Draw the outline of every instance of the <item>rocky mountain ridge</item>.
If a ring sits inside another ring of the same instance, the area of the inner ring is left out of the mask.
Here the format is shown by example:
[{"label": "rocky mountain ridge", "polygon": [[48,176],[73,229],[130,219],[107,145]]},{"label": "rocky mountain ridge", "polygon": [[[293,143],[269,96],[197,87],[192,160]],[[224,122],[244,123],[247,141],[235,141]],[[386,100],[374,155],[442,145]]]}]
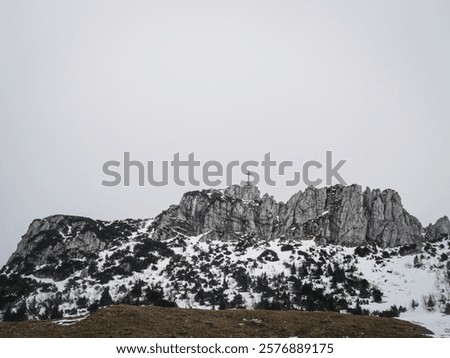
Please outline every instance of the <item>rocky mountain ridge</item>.
[{"label": "rocky mountain ridge", "polygon": [[[73,216],[59,215],[33,221],[14,253],[0,272],[0,310],[4,317],[55,318],[82,314],[99,306],[115,303],[173,305],[204,308],[253,308],[325,310],[343,310],[355,313],[384,311],[397,315],[412,301],[422,301],[423,309],[428,311],[427,305],[433,301],[439,312],[450,310],[449,283],[450,223],[446,216],[424,229],[418,220],[404,209],[399,194],[392,190],[364,189],[357,185],[309,188],[292,196],[285,204],[266,194],[262,196],[255,186],[236,186],[223,189],[186,192],[178,205],[172,205],[154,219],[105,221]],[[416,297],[397,298],[398,290],[384,284],[399,278],[415,287]],[[415,286],[414,277],[423,277],[431,285]],[[397,270],[393,277],[389,272]]]},{"label": "rocky mountain ridge", "polygon": [[24,269],[31,272],[34,267],[50,263],[68,257],[72,259],[83,259],[117,244],[134,232],[150,236],[153,240],[164,241],[180,236],[202,236],[202,241],[219,240],[226,241],[244,237],[255,240],[287,239],[302,240],[314,239],[320,244],[336,244],[350,247],[375,244],[381,247],[393,247],[438,240],[450,235],[450,222],[447,216],[440,218],[435,224],[431,224],[424,229],[418,219],[411,215],[403,208],[399,194],[391,189],[384,190],[367,188],[363,191],[359,185],[325,187],[321,188],[309,187],[295,194],[285,203],[279,202],[267,194],[261,195],[258,187],[233,185],[223,190],[214,189],[186,192],[178,205],[172,205],[142,230],[147,220],[131,219],[110,222],[66,215],[56,215],[33,221],[6,265],[11,270],[20,272]]},{"label": "rocky mountain ridge", "polygon": [[261,197],[258,188],[253,186],[232,186],[222,191],[213,190],[186,193],[178,206],[173,206],[156,219],[154,238],[159,239],[172,235],[176,227],[188,236],[206,234],[205,238],[214,238],[231,239],[235,236],[244,234],[252,237],[269,240],[275,238],[309,239],[314,238],[322,244],[338,244],[346,246],[355,246],[367,244],[375,244],[385,247],[399,246],[423,241],[423,228],[418,219],[408,213],[403,207],[398,193],[390,189],[384,191],[367,189],[363,192],[359,185],[343,186],[338,185],[321,189],[309,187],[303,192],[298,192],[285,203],[276,202],[268,193]]}]

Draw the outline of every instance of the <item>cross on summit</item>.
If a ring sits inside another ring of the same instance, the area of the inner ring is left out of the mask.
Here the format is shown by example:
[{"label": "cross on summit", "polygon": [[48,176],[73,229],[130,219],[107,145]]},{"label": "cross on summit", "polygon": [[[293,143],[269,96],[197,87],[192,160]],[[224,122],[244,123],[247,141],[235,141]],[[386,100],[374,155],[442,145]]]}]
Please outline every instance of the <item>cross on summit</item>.
[{"label": "cross on summit", "polygon": [[251,186],[250,178],[251,172],[247,171],[246,176],[247,174],[247,186]]}]

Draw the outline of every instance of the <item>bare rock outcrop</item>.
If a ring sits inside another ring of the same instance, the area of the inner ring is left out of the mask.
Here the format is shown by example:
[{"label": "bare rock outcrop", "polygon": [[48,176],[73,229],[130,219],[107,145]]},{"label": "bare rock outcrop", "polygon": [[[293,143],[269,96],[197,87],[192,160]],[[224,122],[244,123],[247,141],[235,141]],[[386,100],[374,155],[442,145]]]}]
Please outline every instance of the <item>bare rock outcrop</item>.
[{"label": "bare rock outcrop", "polygon": [[426,240],[432,242],[437,241],[444,238],[449,237],[450,233],[450,222],[449,217],[445,216],[437,220],[435,224],[431,224],[426,228],[425,232],[425,236]]},{"label": "bare rock outcrop", "polygon": [[204,234],[203,239],[220,239],[227,240],[244,235],[267,240],[276,237],[282,237],[298,239],[315,239],[324,244],[339,244],[347,246],[355,246],[369,244],[375,244],[385,247],[399,246],[421,241],[423,229],[419,221],[403,208],[400,197],[397,192],[389,189],[384,191],[367,189],[363,192],[360,185],[344,186],[340,185],[324,188],[309,187],[304,191],[298,192],[285,203],[278,203],[266,193],[261,199],[258,188],[251,186],[239,186],[235,185],[222,191],[210,190],[191,192],[184,195],[179,205],[173,206],[157,218],[153,237],[157,239],[165,239],[178,233],[189,236]]}]

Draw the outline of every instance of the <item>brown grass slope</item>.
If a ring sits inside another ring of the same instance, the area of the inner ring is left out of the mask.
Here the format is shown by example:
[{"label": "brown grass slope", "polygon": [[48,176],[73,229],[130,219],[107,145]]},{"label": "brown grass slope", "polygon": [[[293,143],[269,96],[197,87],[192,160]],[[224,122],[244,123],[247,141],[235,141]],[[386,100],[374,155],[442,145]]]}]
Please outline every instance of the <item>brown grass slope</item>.
[{"label": "brown grass slope", "polygon": [[154,307],[142,307],[119,305],[99,310],[86,319],[70,326],[63,326],[50,321],[4,322],[0,324],[0,337],[99,337],[215,337],[300,337],[311,338],[334,337],[423,337],[424,329],[417,325],[407,322],[389,318],[383,318],[326,312],[274,311],[254,310],[229,310],[217,311],[190,309]]}]

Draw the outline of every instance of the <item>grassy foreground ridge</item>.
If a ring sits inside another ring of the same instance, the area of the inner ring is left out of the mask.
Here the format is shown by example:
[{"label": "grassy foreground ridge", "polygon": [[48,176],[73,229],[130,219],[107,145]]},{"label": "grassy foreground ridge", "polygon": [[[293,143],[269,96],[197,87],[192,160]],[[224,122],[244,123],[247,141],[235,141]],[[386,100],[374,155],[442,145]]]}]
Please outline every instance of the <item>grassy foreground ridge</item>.
[{"label": "grassy foreground ridge", "polygon": [[383,337],[388,338],[424,337],[425,331],[423,327],[408,322],[390,318],[383,318],[367,316],[359,316],[329,312],[279,311],[257,310],[220,310],[216,311],[206,310],[156,307],[140,307],[124,305],[118,305],[99,310],[87,318],[69,326],[61,325],[54,321],[40,321],[6,322],[0,323],[0,337],[36,337],[40,338],[61,337],[90,337],[94,338],[121,337],[139,338],[150,337],[160,337],[175,338],[192,337],[201,338],[212,337],[216,338],[239,337],[294,337],[317,338],[327,337],[332,338],[346,337],[357,338]]}]

